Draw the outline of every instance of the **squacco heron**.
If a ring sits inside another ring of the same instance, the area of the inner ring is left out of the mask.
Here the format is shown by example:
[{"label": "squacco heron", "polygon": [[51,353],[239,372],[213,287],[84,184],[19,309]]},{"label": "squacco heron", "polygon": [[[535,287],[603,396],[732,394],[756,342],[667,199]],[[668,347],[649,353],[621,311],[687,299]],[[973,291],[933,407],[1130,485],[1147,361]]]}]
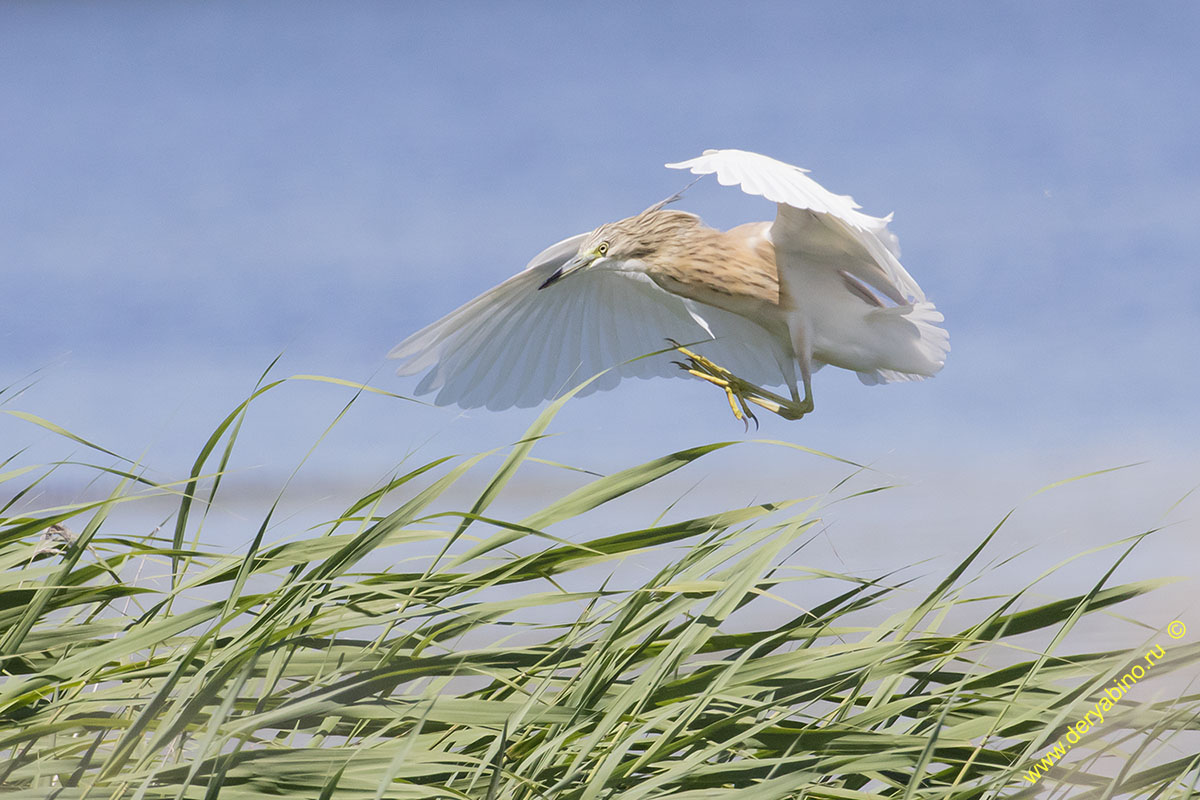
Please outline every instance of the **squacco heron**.
[{"label": "squacco heron", "polygon": [[[705,226],[696,215],[666,207],[676,196],[636,215],[560,241],[535,257],[524,270],[404,340],[388,356],[402,361],[400,376],[428,371],[416,388],[417,395],[437,391],[435,403],[494,409],[534,405],[604,370],[582,393],[611,388],[622,378],[692,374],[722,388],[738,419],[754,418],[748,402],[795,420],[813,410],[812,374],[826,364],[856,372],[864,384],[924,379],[940,371],[949,350],[949,336],[938,324],[943,318],[899,261],[896,237],[888,230],[889,219],[862,214],[851,197],[832,194],[796,167],[753,152],[710,149],[698,158],[666,166],[702,175],[715,173],[719,181],[778,204],[775,221],[746,223],[724,232]],[[686,361],[673,361],[666,354],[636,358],[663,348],[668,340]],[[786,385],[789,397],[764,387]]]}]

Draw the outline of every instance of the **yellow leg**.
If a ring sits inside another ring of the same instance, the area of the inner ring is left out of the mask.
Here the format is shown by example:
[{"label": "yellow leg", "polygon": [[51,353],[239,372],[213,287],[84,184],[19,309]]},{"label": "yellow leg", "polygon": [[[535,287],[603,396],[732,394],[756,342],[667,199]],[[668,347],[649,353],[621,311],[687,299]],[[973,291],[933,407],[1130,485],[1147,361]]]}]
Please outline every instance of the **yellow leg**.
[{"label": "yellow leg", "polygon": [[789,399],[737,377],[726,369],[684,347],[674,340],[667,340],[687,359],[687,363],[674,362],[690,374],[723,388],[735,417],[749,426],[749,420],[753,420],[758,426],[758,420],[747,404],[752,403],[788,419],[799,419],[813,409],[810,390],[804,400],[793,397]]}]

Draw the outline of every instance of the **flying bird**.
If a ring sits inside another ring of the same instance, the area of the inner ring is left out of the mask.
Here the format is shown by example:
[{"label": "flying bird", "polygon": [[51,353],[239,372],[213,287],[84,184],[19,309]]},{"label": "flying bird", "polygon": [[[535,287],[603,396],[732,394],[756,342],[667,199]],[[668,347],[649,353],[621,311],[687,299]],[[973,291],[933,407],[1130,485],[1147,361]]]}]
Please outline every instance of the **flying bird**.
[{"label": "flying bird", "polygon": [[[750,222],[723,232],[704,225],[697,215],[668,207],[679,195],[632,216],[565,239],[538,254],[522,271],[399,343],[388,356],[401,361],[398,375],[425,373],[415,393],[436,392],[436,404],[498,409],[536,405],[607,369],[580,393],[612,388],[623,378],[690,374],[722,387],[737,418],[754,418],[748,402],[794,420],[813,410],[812,374],[825,364],[854,371],[866,385],[933,377],[943,366],[950,346],[940,313],[901,264],[896,236],[887,229],[891,218],[865,215],[851,197],[829,192],[806,174],[805,170],[753,152],[723,148],[667,167],[706,175],[777,204],[774,222]],[[655,351],[673,351],[686,359],[682,363]],[[786,385],[788,397],[765,388]]]}]

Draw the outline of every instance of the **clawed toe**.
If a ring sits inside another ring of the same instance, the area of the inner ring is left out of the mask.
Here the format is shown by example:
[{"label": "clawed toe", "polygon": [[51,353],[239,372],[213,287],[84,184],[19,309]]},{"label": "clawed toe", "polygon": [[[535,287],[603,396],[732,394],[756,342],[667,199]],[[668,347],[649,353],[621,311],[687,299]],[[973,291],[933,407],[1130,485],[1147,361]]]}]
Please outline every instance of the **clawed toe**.
[{"label": "clawed toe", "polygon": [[807,399],[803,402],[787,399],[733,375],[730,371],[695,353],[672,339],[666,340],[688,360],[671,362],[686,372],[723,389],[733,415],[748,428],[751,420],[758,429],[760,422],[747,403],[753,403],[786,419],[799,419],[812,409],[811,401]]}]

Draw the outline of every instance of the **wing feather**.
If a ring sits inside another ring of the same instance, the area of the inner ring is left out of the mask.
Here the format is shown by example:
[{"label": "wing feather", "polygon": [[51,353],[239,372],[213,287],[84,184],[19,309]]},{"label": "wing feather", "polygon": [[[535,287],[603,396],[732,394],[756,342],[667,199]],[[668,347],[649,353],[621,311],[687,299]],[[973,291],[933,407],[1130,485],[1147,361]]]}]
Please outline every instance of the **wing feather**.
[{"label": "wing feather", "polygon": [[544,334],[534,338],[534,344],[508,369],[508,379],[514,386],[515,392],[511,403],[506,404],[503,397],[495,402],[496,406],[503,408],[512,405],[527,407],[537,404],[547,396],[552,377],[549,373],[550,358],[559,345],[552,340],[562,330],[556,321],[563,304],[546,304],[535,317],[531,325]]},{"label": "wing feather", "polygon": [[811,267],[828,266],[846,271],[875,287],[900,305],[926,300],[923,291],[898,260],[898,244],[895,236],[887,229],[892,215],[881,218],[863,214],[851,196],[833,194],[807,175],[805,170],[756,153],[728,149],[707,151],[699,157],[667,166],[702,175],[715,173],[721,185],[738,185],[747,193],[764,197],[778,204],[779,212],[770,234],[777,249],[805,256],[804,262]]},{"label": "wing feather", "polygon": [[[540,368],[541,379],[534,392],[541,398],[556,396],[560,389],[557,383],[567,351],[567,341],[564,334],[557,347],[549,347],[549,338],[545,339],[546,344],[545,355]],[[574,308],[574,303],[560,303],[554,307],[547,321],[548,329],[565,333],[571,328],[569,312]]]},{"label": "wing feather", "polygon": [[563,344],[559,352],[547,397],[554,396],[585,380],[582,367],[583,337],[583,328],[582,321],[586,311],[578,295],[572,295],[562,303],[564,322],[560,340]]},{"label": "wing feather", "polygon": [[782,379],[775,357],[789,358],[777,337],[737,315],[685,299],[665,291],[642,274],[598,269],[581,271],[541,291],[537,288],[575,252],[562,242],[545,258],[399,343],[390,355],[402,361],[397,372],[405,376],[427,371],[416,387],[417,394],[436,392],[435,403],[496,409],[530,405],[551,398],[607,368],[615,369],[586,388],[584,394],[610,388],[626,377],[674,377],[683,375],[667,353],[629,363],[623,362],[665,348],[667,337],[697,345],[695,349],[750,380],[766,385],[778,385]]},{"label": "wing feather", "polygon": [[504,356],[494,364],[503,380],[504,388],[493,395],[486,404],[490,409],[501,409],[513,406],[528,407],[541,401],[546,395],[545,387],[552,379],[547,373],[547,355],[549,350],[558,348],[551,340],[560,332],[554,321],[564,303],[539,303],[532,306],[527,317],[518,317],[510,328],[501,334],[505,342]]},{"label": "wing feather", "polygon": [[453,371],[455,362],[461,361],[462,367],[456,377],[445,385],[443,393],[467,398],[472,407],[486,405],[493,397],[508,394],[511,372],[505,368],[508,360],[523,355],[521,350],[513,351],[510,330],[514,330],[521,317],[513,307],[507,307],[497,318],[492,326],[486,329],[486,335],[459,346],[454,353],[454,360],[449,366]]},{"label": "wing feather", "polygon": [[489,380],[502,384],[505,375],[500,365],[506,357],[511,357],[508,353],[511,342],[510,332],[522,317],[518,295],[507,292],[498,298],[494,308],[478,309],[478,316],[464,320],[461,334],[452,338],[437,368],[447,375],[440,388],[451,394],[467,396],[476,402],[478,395],[471,393],[471,387],[485,386]]},{"label": "wing feather", "polygon": [[[620,301],[617,295],[615,282],[609,280],[602,283],[604,297],[601,303],[593,307],[596,312],[597,323],[594,327],[600,346],[600,364],[615,364],[620,362],[627,349],[623,347],[622,337],[626,330],[624,319],[618,319],[618,310],[614,305]],[[620,316],[625,316],[624,309],[620,309]]]}]

